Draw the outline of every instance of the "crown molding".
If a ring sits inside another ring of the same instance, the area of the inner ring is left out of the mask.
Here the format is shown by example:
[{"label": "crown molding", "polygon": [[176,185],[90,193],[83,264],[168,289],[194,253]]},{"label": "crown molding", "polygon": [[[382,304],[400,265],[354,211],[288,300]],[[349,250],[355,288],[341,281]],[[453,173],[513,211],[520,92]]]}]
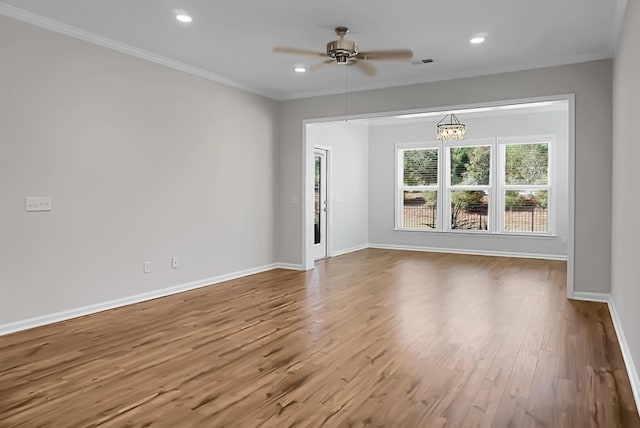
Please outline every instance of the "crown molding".
[{"label": "crown molding", "polygon": [[619,40],[622,32],[626,10],[627,8],[628,0],[617,0],[612,31],[611,35],[610,46],[611,51],[615,54],[617,54],[617,49]]},{"label": "crown molding", "polygon": [[[32,25],[122,53],[228,86],[279,101],[285,101],[344,94],[344,90],[340,88],[334,88],[287,93],[268,91],[256,88],[204,69],[175,60],[63,23],[25,10],[0,1],[0,14]],[[461,72],[445,75],[422,76],[411,79],[390,80],[366,83],[352,89],[351,93],[421,84],[520,71],[532,70],[525,67],[507,67],[500,70],[478,70],[471,72]],[[608,59],[614,56],[623,25],[624,17],[628,0],[616,0],[616,9],[610,43],[610,55],[581,54],[566,58],[562,61],[543,64],[533,68],[545,68]]]},{"label": "crown molding", "polygon": [[167,67],[221,84],[275,100],[279,98],[273,93],[255,88],[201,68],[162,56],[94,33],[74,27],[52,19],[0,2],[0,15],[4,16],[48,30],[128,55]]}]

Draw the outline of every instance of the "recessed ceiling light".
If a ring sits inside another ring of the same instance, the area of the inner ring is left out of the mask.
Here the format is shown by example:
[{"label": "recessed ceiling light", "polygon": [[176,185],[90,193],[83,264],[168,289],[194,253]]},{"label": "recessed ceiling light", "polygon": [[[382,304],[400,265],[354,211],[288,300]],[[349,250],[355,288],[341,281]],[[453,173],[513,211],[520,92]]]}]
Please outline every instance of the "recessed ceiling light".
[{"label": "recessed ceiling light", "polygon": [[307,71],[306,67],[300,66],[296,66],[294,69],[295,72],[300,73],[305,73]]},{"label": "recessed ceiling light", "polygon": [[183,23],[188,23],[192,22],[192,17],[186,14],[177,14],[176,17],[177,20]]},{"label": "recessed ceiling light", "polygon": [[477,36],[476,36],[470,39],[470,43],[473,44],[481,44],[485,42],[485,36],[479,36],[481,35]]}]

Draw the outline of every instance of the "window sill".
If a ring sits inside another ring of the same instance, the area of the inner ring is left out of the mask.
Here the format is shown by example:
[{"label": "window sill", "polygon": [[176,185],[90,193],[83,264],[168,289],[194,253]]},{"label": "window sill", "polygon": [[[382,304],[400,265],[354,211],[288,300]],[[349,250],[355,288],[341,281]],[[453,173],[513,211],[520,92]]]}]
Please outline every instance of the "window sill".
[{"label": "window sill", "polygon": [[436,230],[416,229],[398,228],[394,228],[394,231],[403,232],[412,232],[432,234],[453,235],[464,235],[469,236],[473,235],[485,237],[490,237],[528,238],[551,239],[557,239],[559,235],[553,234],[521,233],[500,233],[481,231],[448,231]]}]

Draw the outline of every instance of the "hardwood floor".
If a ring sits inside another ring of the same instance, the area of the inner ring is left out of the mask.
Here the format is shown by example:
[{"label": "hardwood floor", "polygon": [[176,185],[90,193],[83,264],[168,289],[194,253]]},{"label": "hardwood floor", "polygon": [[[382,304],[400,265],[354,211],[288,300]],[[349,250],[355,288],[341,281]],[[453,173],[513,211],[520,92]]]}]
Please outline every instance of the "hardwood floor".
[{"label": "hardwood floor", "polygon": [[0,338],[0,427],[123,427],[127,426],[178,427],[352,427],[640,427],[629,383],[606,305],[566,300],[565,262],[375,250],[371,249],[319,262],[313,272],[272,271],[201,289],[6,336]]}]

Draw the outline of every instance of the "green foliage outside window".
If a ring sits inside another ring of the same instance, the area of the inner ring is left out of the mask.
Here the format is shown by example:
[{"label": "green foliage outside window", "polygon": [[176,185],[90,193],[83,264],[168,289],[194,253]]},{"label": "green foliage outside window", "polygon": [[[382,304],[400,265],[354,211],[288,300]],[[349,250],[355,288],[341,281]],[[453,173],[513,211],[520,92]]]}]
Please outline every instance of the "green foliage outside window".
[{"label": "green foliage outside window", "polygon": [[490,146],[473,146],[471,147],[455,147],[450,149],[451,159],[451,185],[490,185]]},{"label": "green foliage outside window", "polygon": [[404,150],[404,186],[426,186],[438,184],[438,149],[430,149]]},{"label": "green foliage outside window", "polygon": [[513,144],[505,146],[505,184],[510,185],[548,185],[548,144]]}]

